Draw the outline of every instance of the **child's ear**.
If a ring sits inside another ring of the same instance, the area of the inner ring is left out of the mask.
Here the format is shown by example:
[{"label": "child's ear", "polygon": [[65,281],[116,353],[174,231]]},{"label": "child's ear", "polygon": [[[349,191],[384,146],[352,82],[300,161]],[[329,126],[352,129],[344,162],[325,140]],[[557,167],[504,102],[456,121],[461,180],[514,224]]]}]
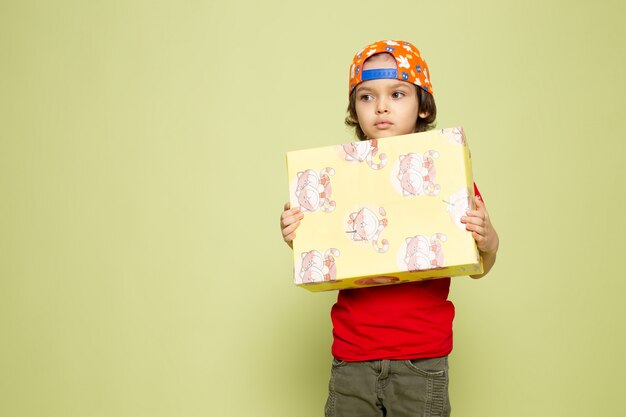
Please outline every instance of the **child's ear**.
[{"label": "child's ear", "polygon": [[428,117],[430,113],[428,112],[420,112],[418,115],[418,117],[424,119]]}]

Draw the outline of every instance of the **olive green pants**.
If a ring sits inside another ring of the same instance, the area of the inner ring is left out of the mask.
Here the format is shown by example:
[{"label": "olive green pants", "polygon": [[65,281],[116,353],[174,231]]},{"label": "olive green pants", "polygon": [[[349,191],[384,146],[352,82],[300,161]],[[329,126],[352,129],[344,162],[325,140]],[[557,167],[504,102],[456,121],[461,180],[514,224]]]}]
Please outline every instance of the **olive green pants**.
[{"label": "olive green pants", "polygon": [[326,417],[440,417],[450,416],[450,406],[448,394],[448,356],[438,358],[410,360],[381,360],[361,362],[346,362],[333,360],[328,397],[325,410]]}]

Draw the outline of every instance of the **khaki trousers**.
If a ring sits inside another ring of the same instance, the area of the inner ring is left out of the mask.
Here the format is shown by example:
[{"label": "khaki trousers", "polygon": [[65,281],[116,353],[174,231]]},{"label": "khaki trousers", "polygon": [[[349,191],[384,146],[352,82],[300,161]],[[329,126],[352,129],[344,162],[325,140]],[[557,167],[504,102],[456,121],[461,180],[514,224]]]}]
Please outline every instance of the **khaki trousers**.
[{"label": "khaki trousers", "polygon": [[333,360],[328,397],[325,410],[325,417],[449,417],[451,409],[448,394],[448,358],[446,357],[413,360],[381,360],[361,362],[346,362]]}]

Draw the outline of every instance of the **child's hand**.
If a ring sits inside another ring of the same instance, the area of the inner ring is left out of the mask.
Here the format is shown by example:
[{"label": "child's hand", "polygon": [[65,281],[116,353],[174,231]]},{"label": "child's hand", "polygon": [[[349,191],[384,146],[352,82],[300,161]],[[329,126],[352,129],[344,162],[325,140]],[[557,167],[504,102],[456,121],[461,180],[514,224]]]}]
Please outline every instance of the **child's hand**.
[{"label": "child's hand", "polygon": [[295,237],[295,231],[300,224],[300,221],[304,216],[299,207],[291,209],[288,201],[284,206],[284,210],[281,215],[280,222],[281,229],[284,241],[293,249],[293,244],[292,242]]},{"label": "child's hand", "polygon": [[479,196],[475,196],[476,210],[468,210],[465,217],[464,215],[461,219],[461,223],[466,224],[466,230],[470,231],[477,244],[478,249],[484,254],[491,254],[495,255],[499,246],[499,238],[491,223],[488,213],[482,200]]}]

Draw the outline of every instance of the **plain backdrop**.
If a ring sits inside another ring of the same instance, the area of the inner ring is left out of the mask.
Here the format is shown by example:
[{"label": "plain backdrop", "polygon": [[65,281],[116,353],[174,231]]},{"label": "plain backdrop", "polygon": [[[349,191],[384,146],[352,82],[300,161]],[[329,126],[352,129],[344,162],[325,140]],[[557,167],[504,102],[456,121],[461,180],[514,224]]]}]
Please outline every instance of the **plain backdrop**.
[{"label": "plain backdrop", "polygon": [[321,416],[326,396],[330,365],[331,326],[329,312],[337,293],[311,293],[293,285],[291,251],[281,240],[278,217],[287,198],[285,152],[352,141],[352,134],[344,125],[348,71],[353,54],[372,41],[388,38],[409,40],[419,47],[429,63],[441,127],[464,125],[473,156],[474,175],[502,241],[496,266],[485,279],[454,278],[450,297],[456,305],[455,347],[450,359],[453,416],[497,417],[619,415],[626,412],[623,384],[626,343],[625,215],[626,147],[623,125],[626,107],[624,2],[618,1],[573,2],[563,0],[521,1],[262,1],[4,1],[0,1],[0,415],[10,417]]}]

